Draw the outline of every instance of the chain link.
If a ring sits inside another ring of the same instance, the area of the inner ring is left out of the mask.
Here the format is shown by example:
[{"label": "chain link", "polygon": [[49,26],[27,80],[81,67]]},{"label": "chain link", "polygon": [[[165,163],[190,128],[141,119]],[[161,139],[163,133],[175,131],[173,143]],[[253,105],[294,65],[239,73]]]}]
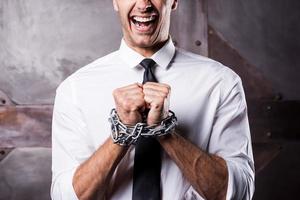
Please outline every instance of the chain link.
[{"label": "chain link", "polygon": [[138,123],[134,126],[132,126],[126,125],[121,122],[117,113],[116,109],[112,109],[110,114],[109,121],[111,124],[111,131],[112,131],[111,135],[114,142],[120,145],[125,146],[129,146],[133,144],[134,145],[140,137],[160,137],[171,133],[175,128],[177,124],[177,119],[174,113],[175,112],[169,111],[168,117],[161,121],[161,123],[157,125],[148,126],[146,123]]}]

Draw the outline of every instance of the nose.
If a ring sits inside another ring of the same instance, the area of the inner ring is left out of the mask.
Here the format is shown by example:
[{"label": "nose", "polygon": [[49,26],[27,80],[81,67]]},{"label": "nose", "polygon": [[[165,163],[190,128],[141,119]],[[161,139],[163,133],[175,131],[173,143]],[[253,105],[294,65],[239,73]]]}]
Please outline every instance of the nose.
[{"label": "nose", "polygon": [[137,8],[140,12],[147,12],[152,11],[153,7],[151,0],[137,0],[136,4]]}]

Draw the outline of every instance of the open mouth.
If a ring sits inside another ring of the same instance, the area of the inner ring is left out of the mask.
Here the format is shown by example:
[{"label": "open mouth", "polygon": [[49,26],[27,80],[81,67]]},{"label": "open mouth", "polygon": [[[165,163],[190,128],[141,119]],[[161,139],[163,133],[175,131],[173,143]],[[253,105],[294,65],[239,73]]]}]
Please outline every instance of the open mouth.
[{"label": "open mouth", "polygon": [[130,19],[131,22],[138,31],[145,32],[149,32],[153,30],[155,26],[156,22],[158,18],[158,16],[156,15],[151,15],[149,16],[132,16]]}]

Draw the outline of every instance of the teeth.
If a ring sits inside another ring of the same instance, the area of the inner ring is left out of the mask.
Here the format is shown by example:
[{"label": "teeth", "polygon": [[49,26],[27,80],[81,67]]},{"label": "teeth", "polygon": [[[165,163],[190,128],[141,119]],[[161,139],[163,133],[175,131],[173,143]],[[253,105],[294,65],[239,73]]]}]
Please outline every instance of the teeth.
[{"label": "teeth", "polygon": [[134,20],[138,22],[149,22],[154,20],[155,18],[155,16],[145,17],[138,17],[137,16],[133,17]]}]

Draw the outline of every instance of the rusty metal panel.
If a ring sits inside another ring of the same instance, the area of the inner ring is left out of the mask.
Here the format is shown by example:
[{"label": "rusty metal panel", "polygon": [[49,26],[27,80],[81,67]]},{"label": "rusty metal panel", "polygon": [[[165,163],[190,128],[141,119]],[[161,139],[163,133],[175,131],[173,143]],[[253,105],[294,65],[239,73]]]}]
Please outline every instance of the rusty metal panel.
[{"label": "rusty metal panel", "polygon": [[249,117],[250,125],[252,133],[253,141],[258,142],[269,142],[273,140],[300,140],[300,101],[249,101],[248,103]]},{"label": "rusty metal panel", "polygon": [[15,148],[6,148],[0,147],[0,163],[11,151]]},{"label": "rusty metal panel", "polygon": [[258,176],[256,176],[256,183],[255,194],[253,200],[294,200],[299,199],[300,172],[299,167],[300,161],[299,157],[300,153],[300,143],[293,141],[289,141],[282,144],[282,148],[279,154],[274,158],[270,164],[260,171]]},{"label": "rusty metal panel", "polygon": [[281,144],[273,143],[267,142],[269,143],[253,143],[253,152],[255,163],[255,173],[257,174],[259,173],[279,154],[282,148]]},{"label": "rusty metal panel", "polygon": [[221,34],[216,31],[210,26],[209,27],[208,41],[209,45],[209,57],[210,57],[220,62],[233,69],[241,78],[243,82],[243,86],[244,86],[247,99],[272,99],[276,96],[269,80],[268,81],[262,73],[258,68],[254,66],[245,59],[240,54],[237,50],[233,48],[231,44],[225,40]]},{"label": "rusty metal panel", "polygon": [[119,26],[117,16],[113,9],[111,0],[92,0],[84,1],[62,0],[51,0],[47,1],[33,0],[20,1],[18,0],[1,0],[0,5],[0,20],[1,24],[0,29],[0,66],[1,70],[0,77],[0,88],[6,93],[16,102],[20,104],[49,104],[53,102],[54,92],[58,84],[67,76],[83,65],[118,48],[121,37],[121,30]]},{"label": "rusty metal panel", "polygon": [[0,147],[10,148],[19,147],[51,147],[51,126],[52,114],[53,106],[49,106],[43,105],[45,106],[0,106]]},{"label": "rusty metal panel", "polygon": [[4,159],[0,163],[0,200],[46,200],[51,199],[50,195],[51,175],[51,148],[16,148]]},{"label": "rusty metal panel", "polygon": [[195,53],[200,54],[206,56],[208,55],[207,30],[207,23],[206,0],[186,0],[182,1],[179,1],[179,6],[177,11],[173,12],[173,16],[171,26],[171,33],[172,37],[176,42],[177,46]]},{"label": "rusty metal panel", "polygon": [[0,90],[0,106],[15,105],[16,105],[4,92]]},{"label": "rusty metal panel", "polygon": [[300,49],[300,27],[299,23],[300,15],[300,0],[269,0],[265,1],[257,0],[246,1],[240,0],[208,0],[208,6],[209,18],[208,23],[224,36],[227,41],[238,50],[240,54],[260,70],[272,83],[276,92],[281,92],[285,100],[300,100],[300,87],[296,87],[300,84],[299,73],[300,75],[300,59],[299,55]]}]

